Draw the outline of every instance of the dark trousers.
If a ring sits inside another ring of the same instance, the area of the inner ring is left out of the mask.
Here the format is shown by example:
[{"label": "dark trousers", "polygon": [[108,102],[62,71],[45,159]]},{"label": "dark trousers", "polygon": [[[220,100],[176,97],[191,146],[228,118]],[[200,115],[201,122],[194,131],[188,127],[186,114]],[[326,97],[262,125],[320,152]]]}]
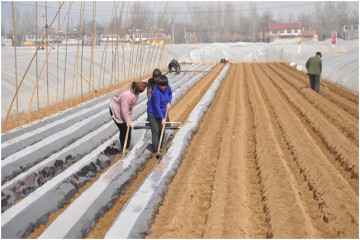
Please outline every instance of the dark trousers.
[{"label": "dark trousers", "polygon": [[[157,151],[159,144],[163,145],[161,144],[163,143],[159,143],[160,139],[161,132],[162,128],[162,119],[152,116],[148,116],[148,119],[151,130],[152,136],[152,144],[155,150]],[[167,117],[166,121],[168,122],[170,121],[169,117]],[[170,126],[170,124],[166,124],[166,126]],[[165,129],[163,135],[164,137],[165,135]]]},{"label": "dark trousers", "polygon": [[152,116],[148,116],[148,118],[151,130],[152,136],[152,143],[154,150],[157,150],[159,145],[160,137],[162,126],[162,119]]},{"label": "dark trousers", "polygon": [[[120,132],[119,134],[119,138],[121,146],[122,150],[123,149],[125,142],[127,127],[127,123],[118,123],[113,119],[114,122],[117,126]],[[128,149],[130,144],[131,136],[131,128],[129,128],[128,140],[127,142],[126,149]],[[111,107],[110,109],[110,113],[111,117],[113,115],[112,112]]]},{"label": "dark trousers", "polygon": [[320,89],[320,76],[314,75],[309,75],[310,85],[312,90],[316,91],[318,93]]}]

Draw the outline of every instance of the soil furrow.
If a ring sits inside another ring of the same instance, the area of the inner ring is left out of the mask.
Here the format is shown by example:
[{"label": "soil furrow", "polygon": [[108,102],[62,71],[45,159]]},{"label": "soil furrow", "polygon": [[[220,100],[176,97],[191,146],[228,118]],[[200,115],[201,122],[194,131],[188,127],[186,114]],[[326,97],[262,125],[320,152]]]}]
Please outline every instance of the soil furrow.
[{"label": "soil furrow", "polygon": [[253,191],[253,195],[257,197],[256,203],[258,207],[256,213],[249,209],[249,205],[239,204],[239,202],[248,203],[252,201],[243,193],[249,191],[247,186],[250,179],[257,179],[257,173],[254,167],[250,178],[249,174],[250,170],[246,163],[247,155],[247,151],[246,130],[250,124],[249,120],[246,116],[249,109],[244,98],[245,94],[245,80],[240,69],[242,65],[234,65],[236,74],[227,76],[232,79],[232,87],[228,91],[232,101],[226,106],[227,110],[226,115],[223,120],[226,122],[226,126],[222,133],[222,141],[220,147],[219,159],[213,185],[213,191],[211,201],[211,205],[205,226],[203,238],[223,238],[266,237],[269,229],[265,223],[265,219],[261,202],[261,190],[259,187],[257,192]]},{"label": "soil furrow", "polygon": [[248,83],[245,79],[248,79],[245,69],[245,64],[242,64],[241,72],[245,74],[243,79],[244,79],[244,100],[247,104],[246,105],[246,114],[243,113],[244,117],[249,116],[250,125],[248,129],[248,149],[246,162],[249,173],[248,184],[248,190],[247,195],[250,201],[249,202],[250,216],[249,221],[251,226],[254,226],[249,230],[252,230],[249,235],[249,237],[254,238],[265,238],[265,237],[257,234],[257,229],[262,225],[264,229],[263,233],[266,233],[266,238],[272,238],[273,234],[271,231],[270,219],[269,210],[266,204],[265,199],[265,189],[264,189],[260,172],[260,167],[258,159],[256,157],[256,127],[254,119],[254,113],[251,109],[251,105],[250,100]]},{"label": "soil furrow", "polygon": [[[332,91],[328,92],[323,92],[325,93],[320,92],[320,94],[327,98],[330,94],[330,98],[336,98],[341,96],[347,102],[347,100],[358,105],[359,101],[359,97],[358,94],[351,92],[348,90],[336,84],[329,81],[326,81],[326,86]],[[309,83],[308,76],[307,74],[303,72],[295,71],[295,72],[301,76],[301,78],[304,82],[305,83]],[[293,68],[287,64],[283,63],[279,64],[279,65],[290,70],[294,72],[294,68]],[[342,101],[341,98],[337,101]],[[347,103],[349,104],[351,104],[352,103]]]},{"label": "soil furrow", "polygon": [[[358,99],[357,95],[348,91],[344,90],[340,88],[336,88],[332,87],[330,90],[325,87],[321,85],[321,89],[320,94],[322,96],[333,104],[339,107],[345,111],[352,115],[357,119],[359,118]],[[294,69],[290,69],[284,66],[284,64],[280,64],[274,63],[278,68],[279,67],[285,71],[289,75],[299,80],[305,85],[299,87],[308,87],[309,83],[308,76],[304,73],[295,71]],[[328,81],[325,85],[331,85]],[[338,91],[334,91],[335,88]]]},{"label": "soil furrow", "polygon": [[[200,238],[204,232],[204,228],[210,205],[214,175],[215,170],[217,165],[222,134],[221,133],[225,126],[225,122],[219,120],[219,116],[224,115],[226,108],[214,101],[208,110],[203,120],[212,122],[208,127],[204,129],[200,127],[198,131],[194,136],[189,148],[182,161],[181,165],[170,184],[176,187],[168,189],[165,195],[164,203],[159,209],[159,213],[152,227],[152,234],[148,235],[149,238]],[[226,99],[230,99],[227,91],[223,90],[225,86],[230,84],[226,77],[216,96],[221,96]],[[217,111],[210,111],[213,107]],[[206,140],[202,137],[206,136]]]},{"label": "soil furrow", "polygon": [[288,75],[282,71],[283,70],[278,67],[282,65],[269,65],[272,70],[273,71],[292,86],[308,101],[322,114],[328,119],[344,133],[346,137],[358,145],[359,141],[358,134],[359,129],[358,124],[358,119],[352,115],[332,103],[325,100],[324,97],[311,91],[308,92],[309,88],[304,89],[298,79]]},{"label": "soil furrow", "polygon": [[[287,140],[282,128],[277,117],[274,113],[274,109],[269,104],[269,100],[265,94],[264,86],[260,80],[261,90],[266,98],[267,106],[272,111],[271,117],[271,121],[273,122],[276,129],[275,134],[279,140],[279,144],[284,154],[284,159],[286,159],[287,164],[294,177],[295,183],[299,190],[300,199],[304,202],[304,206],[308,215],[311,217],[311,221],[315,228],[318,232],[318,238],[335,238],[336,234],[323,220],[321,211],[318,207],[318,202],[314,199],[313,194],[309,189],[308,185],[306,181],[304,181],[304,177],[301,173],[296,163],[293,159],[290,147],[286,143]],[[260,79],[266,78],[266,75],[260,67],[260,65],[256,64],[255,69],[256,73],[260,75]]]},{"label": "soil furrow", "polygon": [[[309,217],[306,212],[299,195],[299,191],[297,187],[294,183],[294,177],[286,163],[283,152],[279,145],[279,141],[276,137],[273,124],[270,120],[270,114],[262,96],[257,83],[259,78],[254,78],[254,73],[252,68],[253,64],[249,64],[246,70],[250,72],[248,80],[250,88],[249,90],[251,107],[254,113],[254,122],[256,126],[256,157],[259,163],[265,191],[265,196],[270,217],[270,222],[274,238],[285,238],[288,236],[292,236],[296,238],[313,238],[317,236],[317,233],[313,226]],[[287,228],[282,227],[288,224]]]},{"label": "soil furrow", "polygon": [[323,116],[314,109],[312,105],[301,99],[295,90],[286,86],[286,84],[281,79],[277,78],[277,75],[264,65],[267,70],[267,73],[272,77],[269,77],[277,88],[279,88],[286,98],[289,103],[296,108],[301,115],[306,119],[307,123],[311,126],[312,130],[320,136],[324,144],[328,149],[331,153],[335,155],[337,160],[339,161],[346,171],[350,172],[354,178],[358,178],[358,147],[351,142],[336,128]]},{"label": "soil furrow", "polygon": [[276,88],[272,82],[267,79],[262,82],[264,85],[264,91],[272,107],[282,129],[288,146],[292,153],[293,158],[296,162],[310,189],[313,193],[314,199],[316,199],[323,215],[323,219],[329,226],[335,230],[338,237],[347,238],[358,238],[358,197],[349,185],[344,179],[328,161],[302,124],[288,104],[278,105],[281,100]]},{"label": "soil furrow", "polygon": [[[194,136],[189,148],[176,175],[171,183],[165,198],[164,204],[160,207],[159,212],[152,227],[152,233],[148,238],[166,238],[201,237],[244,238],[253,236],[260,237],[265,237],[267,233],[267,227],[264,223],[264,216],[262,212],[260,192],[248,195],[243,193],[251,190],[247,188],[248,175],[247,166],[246,135],[237,135],[233,130],[245,132],[247,123],[242,118],[247,108],[243,107],[246,102],[242,102],[240,97],[238,83],[234,81],[236,75],[228,74],[223,83],[211,106],[206,114],[198,131]],[[259,200],[251,208],[257,207],[257,212],[253,213],[248,211],[249,200]],[[250,172],[253,173],[251,186],[258,185],[258,181],[254,167]],[[208,153],[203,151],[215,152],[212,160]],[[230,104],[225,107],[221,103],[220,99]],[[203,171],[215,174],[210,176],[205,175]],[[258,225],[252,225],[256,220]],[[237,100],[230,102],[233,97]],[[251,195],[250,199],[246,197]]]},{"label": "soil furrow", "polygon": [[[298,118],[302,120],[303,123],[306,123],[303,125],[307,130],[307,131],[311,136],[328,160],[335,166],[337,170],[344,178],[349,184],[357,195],[358,195],[358,189],[359,185],[358,178],[354,178],[351,173],[352,172],[347,171],[341,163],[342,162],[338,161],[336,157],[331,150],[329,150],[323,142],[323,141],[321,137],[318,133],[312,130],[312,125],[308,124],[308,120],[299,112],[297,108],[292,105],[290,105],[290,106],[297,115]],[[269,73],[271,71],[265,72],[265,68],[261,68],[261,65],[257,65],[258,71],[258,73],[262,74],[265,78],[270,76]],[[287,98],[281,90],[278,90],[279,94],[283,96],[283,100],[286,102]]]}]

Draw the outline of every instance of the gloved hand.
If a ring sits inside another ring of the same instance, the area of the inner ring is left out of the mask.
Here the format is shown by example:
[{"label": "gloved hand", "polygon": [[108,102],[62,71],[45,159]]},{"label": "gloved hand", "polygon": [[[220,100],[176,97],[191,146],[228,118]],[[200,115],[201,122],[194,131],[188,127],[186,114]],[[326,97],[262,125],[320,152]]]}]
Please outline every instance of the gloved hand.
[{"label": "gloved hand", "polygon": [[128,122],[127,124],[127,128],[128,127],[134,128],[134,126],[133,122]]}]

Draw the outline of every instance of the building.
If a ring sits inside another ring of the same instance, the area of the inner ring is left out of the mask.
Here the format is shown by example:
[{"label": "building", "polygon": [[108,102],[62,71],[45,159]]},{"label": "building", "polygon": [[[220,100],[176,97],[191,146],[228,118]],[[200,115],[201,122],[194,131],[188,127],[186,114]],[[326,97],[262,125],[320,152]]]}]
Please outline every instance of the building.
[{"label": "building", "polygon": [[313,29],[306,30],[303,28],[301,32],[302,41],[303,40],[312,40],[310,39],[317,40],[318,38],[318,36],[316,30],[311,30]]},{"label": "building", "polygon": [[301,23],[269,23],[269,32],[270,41],[281,38],[288,38],[301,37]]}]

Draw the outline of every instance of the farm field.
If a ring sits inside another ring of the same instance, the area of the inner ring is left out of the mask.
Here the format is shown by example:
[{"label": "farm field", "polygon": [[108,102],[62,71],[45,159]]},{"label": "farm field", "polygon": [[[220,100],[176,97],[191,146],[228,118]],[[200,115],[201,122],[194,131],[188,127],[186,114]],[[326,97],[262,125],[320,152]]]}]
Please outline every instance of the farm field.
[{"label": "farm field", "polygon": [[[145,229],[139,229],[139,236],[147,238],[358,238],[358,189],[359,185],[358,148],[359,143],[358,110],[358,96],[327,81],[321,87],[319,95],[309,88],[307,75],[279,62],[255,63],[232,63],[197,128],[183,148],[179,166],[174,168],[174,173],[167,181],[158,204],[153,205],[150,220],[144,220]],[[106,98],[101,98],[90,109],[85,103],[78,118],[90,127],[80,132],[71,131],[72,125],[65,122],[70,115],[58,116],[58,120],[44,124],[60,122],[57,128],[64,129],[64,137],[54,144],[49,143],[49,153],[45,156],[24,152],[22,158],[15,152],[16,137],[3,138],[2,154],[7,143],[9,168],[6,173],[2,163],[2,193],[7,194],[21,185],[18,181],[39,171],[53,165],[56,171],[40,184],[33,183],[31,192],[20,195],[15,191],[8,208],[2,208],[2,237],[43,238],[104,238],[111,228],[123,228],[115,222],[125,213],[152,173],[162,169],[163,159],[172,154],[170,150],[178,132],[172,133],[160,159],[145,154],[143,150],[149,140],[148,130],[140,137],[134,137],[133,149],[125,156],[116,151],[117,132],[109,118]],[[188,66],[195,72],[168,76],[178,100],[173,104],[170,114],[171,120],[187,124],[189,115],[225,68],[223,64]],[[114,186],[112,192],[96,195],[96,184],[119,184],[114,172],[123,170],[125,179],[128,158],[133,171],[122,185]],[[35,214],[28,209],[44,205],[44,213],[30,220],[22,219],[23,232],[19,233],[10,225],[14,214]],[[143,96],[134,112],[134,118],[140,119],[145,111],[146,101]],[[71,146],[76,141],[83,142],[89,149],[76,147],[50,159],[52,154]],[[94,196],[93,215],[80,202],[90,195]],[[59,232],[54,231],[66,217],[79,215],[79,221],[71,220]],[[81,177],[76,170],[84,169],[85,164],[94,162],[96,171],[89,167]],[[40,204],[53,198],[59,203],[53,206]],[[79,206],[83,206],[88,215],[80,216]],[[41,145],[41,139],[36,143],[28,143],[23,139],[25,145]],[[64,162],[60,167],[54,163],[56,158]],[[15,164],[16,157],[28,165]],[[60,135],[55,131],[48,137]],[[91,117],[94,123],[85,123]],[[63,143],[68,135],[73,137]],[[74,115],[81,110],[73,109]],[[81,150],[81,156],[74,154]],[[37,160],[29,163],[31,157]],[[83,165],[75,166],[84,160]],[[93,154],[95,148],[101,149]],[[143,157],[143,162],[136,162]],[[78,174],[77,180],[72,176]]]},{"label": "farm field", "polygon": [[297,73],[285,65],[277,63],[240,63],[232,65],[211,106],[208,110],[184,157],[180,168],[168,187],[163,203],[155,217],[148,238],[358,238],[358,100],[356,96],[328,84],[329,90],[322,86],[320,95],[307,88],[307,75]]}]

